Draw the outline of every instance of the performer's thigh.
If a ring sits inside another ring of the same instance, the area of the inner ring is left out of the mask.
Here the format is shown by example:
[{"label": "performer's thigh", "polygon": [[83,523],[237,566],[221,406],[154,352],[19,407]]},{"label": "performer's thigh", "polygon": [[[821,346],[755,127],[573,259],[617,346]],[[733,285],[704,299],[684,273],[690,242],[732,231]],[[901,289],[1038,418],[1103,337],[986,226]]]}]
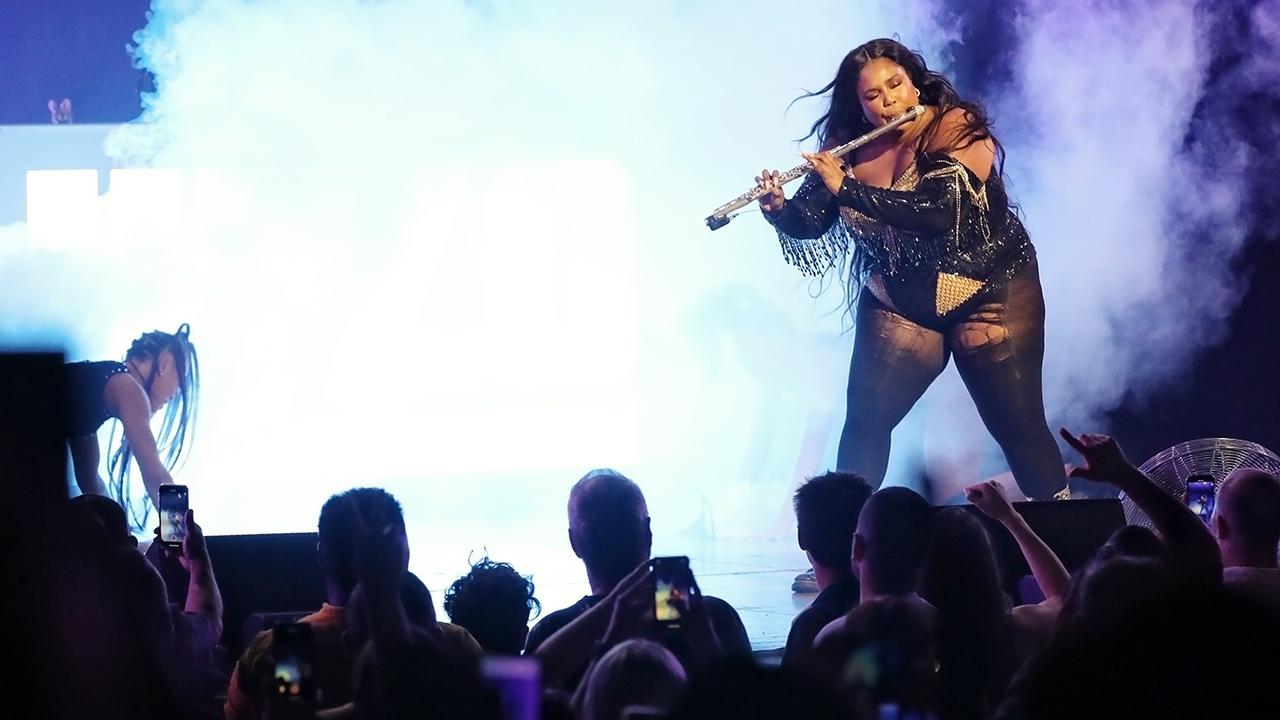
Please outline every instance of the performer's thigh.
[{"label": "performer's thigh", "polygon": [[946,365],[948,354],[944,336],[940,333],[915,323],[884,305],[866,289],[859,296],[856,315],[855,339],[847,389],[848,415],[846,426],[859,426],[878,432],[890,432],[904,417]]},{"label": "performer's thigh", "polygon": [[958,369],[973,394],[980,410],[995,410],[990,401],[999,401],[1002,409],[1038,409],[1043,419],[1041,374],[1044,350],[1044,324],[1045,308],[1036,265],[1034,262],[1014,277],[1001,292],[950,329],[947,339],[948,347],[955,354]]},{"label": "performer's thigh", "polygon": [[1013,278],[1003,291],[950,330],[947,342],[955,355],[957,366],[988,429],[1002,448],[1019,483],[1032,497],[1042,497],[1061,488],[1063,483],[1061,458],[1045,419],[1042,385],[1042,366],[1044,351],[1044,303],[1036,265],[1032,263]]}]

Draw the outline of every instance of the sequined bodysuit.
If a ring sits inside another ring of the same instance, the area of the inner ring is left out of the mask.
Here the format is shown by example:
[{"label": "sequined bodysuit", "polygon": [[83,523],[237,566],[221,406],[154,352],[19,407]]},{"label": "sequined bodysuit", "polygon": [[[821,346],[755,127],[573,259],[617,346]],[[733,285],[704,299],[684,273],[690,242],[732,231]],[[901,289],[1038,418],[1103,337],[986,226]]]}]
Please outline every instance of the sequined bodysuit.
[{"label": "sequined bodysuit", "polygon": [[809,275],[820,275],[835,267],[848,267],[852,299],[864,284],[878,299],[915,322],[934,329],[943,328],[981,304],[1034,259],[1034,249],[1021,222],[1011,209],[998,174],[983,183],[959,161],[944,154],[923,154],[887,189],[868,186],[850,178],[834,196],[815,172],[809,175],[791,200],[778,211],[764,214],[777,231],[787,261]]}]

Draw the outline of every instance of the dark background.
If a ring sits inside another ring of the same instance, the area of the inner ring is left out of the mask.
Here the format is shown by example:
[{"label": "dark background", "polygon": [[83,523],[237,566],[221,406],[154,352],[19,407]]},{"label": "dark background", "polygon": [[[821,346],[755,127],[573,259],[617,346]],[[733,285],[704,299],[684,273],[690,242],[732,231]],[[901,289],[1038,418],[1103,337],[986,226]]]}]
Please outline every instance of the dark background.
[{"label": "dark background", "polygon": [[[1201,353],[1183,377],[1175,378],[1144,397],[1129,396],[1111,414],[1111,431],[1120,441],[1132,461],[1139,463],[1174,444],[1201,437],[1231,437],[1254,441],[1280,454],[1280,333],[1276,333],[1280,312],[1280,238],[1280,135],[1280,77],[1264,89],[1243,93],[1222,92],[1244,55],[1241,39],[1250,36],[1249,21],[1259,0],[1212,0],[1197,2],[1202,32],[1209,34],[1208,79],[1204,87],[1218,89],[1213,96],[1199,99],[1181,151],[1199,158],[1212,146],[1229,143],[1250,158],[1244,199],[1250,231],[1233,271],[1248,287],[1221,343]],[[958,38],[949,45],[953,65],[946,69],[962,95],[981,99],[1009,85],[1011,61],[1018,52],[1016,21],[1019,10],[1028,0],[941,0],[942,26],[958,28]],[[1202,236],[1215,232],[1213,227],[1194,227],[1191,236]],[[1195,248],[1178,248],[1189,261],[1194,261]],[[1200,333],[1201,328],[1187,327],[1188,336]],[[1142,344],[1143,337],[1132,337],[1133,343]]]},{"label": "dark background", "polygon": [[150,75],[134,67],[125,47],[132,43],[132,34],[144,26],[151,0],[0,0],[0,124],[49,124],[50,118],[47,103],[51,99],[71,98],[76,123],[121,123],[137,118],[141,111],[140,94],[153,88]]}]

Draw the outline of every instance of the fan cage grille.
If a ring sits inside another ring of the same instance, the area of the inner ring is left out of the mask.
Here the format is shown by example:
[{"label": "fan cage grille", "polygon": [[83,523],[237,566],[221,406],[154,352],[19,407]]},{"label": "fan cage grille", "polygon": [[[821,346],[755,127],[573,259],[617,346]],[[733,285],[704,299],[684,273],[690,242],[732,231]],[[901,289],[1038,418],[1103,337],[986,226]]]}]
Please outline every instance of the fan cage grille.
[{"label": "fan cage grille", "polygon": [[[1220,483],[1232,472],[1240,468],[1252,468],[1280,474],[1280,457],[1266,448],[1254,442],[1230,438],[1202,438],[1178,444],[1156,454],[1141,465],[1139,469],[1163,489],[1181,500],[1185,498],[1187,477],[1198,474],[1208,474],[1212,476],[1216,495]],[[1120,496],[1127,523],[1152,528],[1151,519],[1122,492]]]}]

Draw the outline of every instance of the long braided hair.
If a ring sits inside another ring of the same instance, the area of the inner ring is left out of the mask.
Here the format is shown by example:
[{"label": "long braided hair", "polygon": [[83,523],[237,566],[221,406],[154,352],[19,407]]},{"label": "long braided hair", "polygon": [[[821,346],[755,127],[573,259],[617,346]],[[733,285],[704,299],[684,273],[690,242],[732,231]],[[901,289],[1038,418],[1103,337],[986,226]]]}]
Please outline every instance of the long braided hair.
[{"label": "long braided hair", "polygon": [[[174,334],[155,330],[144,334],[132,342],[124,361],[150,359],[150,372],[143,382],[143,389],[149,395],[159,371],[159,357],[166,350],[171,352],[178,377],[178,391],[175,397],[166,404],[161,428],[156,438],[157,447],[165,457],[165,466],[172,473],[182,459],[194,427],[198,401],[199,369],[196,350],[189,338],[190,325],[183,323]],[[107,445],[111,455],[108,467],[108,482],[111,495],[129,510],[132,524],[139,529],[145,528],[150,512],[150,503],[145,503],[140,519],[129,501],[130,478],[133,456],[132,450],[123,432],[116,446],[116,422]]]}]

